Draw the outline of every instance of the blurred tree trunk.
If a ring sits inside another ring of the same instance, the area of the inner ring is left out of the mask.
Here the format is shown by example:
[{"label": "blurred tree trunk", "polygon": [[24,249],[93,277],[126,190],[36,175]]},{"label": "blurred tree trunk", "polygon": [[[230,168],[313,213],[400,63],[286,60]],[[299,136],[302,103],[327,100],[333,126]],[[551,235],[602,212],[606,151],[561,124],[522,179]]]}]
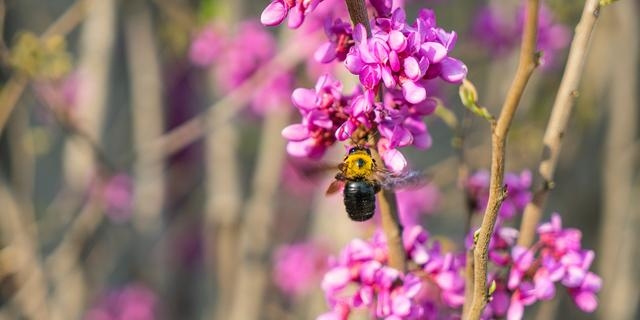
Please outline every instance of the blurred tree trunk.
[{"label": "blurred tree trunk", "polygon": [[[137,5],[131,8],[131,14],[126,18],[125,33],[129,75],[131,79],[132,116],[133,120],[133,136],[136,149],[142,149],[146,144],[162,135],[164,125],[162,95],[162,77],[156,43],[154,28],[148,6],[140,1],[133,1]],[[152,152],[137,153],[136,162],[134,166],[134,213],[133,222],[137,230],[144,234],[154,234],[160,231],[161,225],[161,213],[164,203],[164,161],[159,155]]]},{"label": "blurred tree trunk", "polygon": [[605,63],[601,60],[596,61],[608,70],[598,75],[604,79],[607,87],[605,104],[608,108],[608,119],[604,150],[604,163],[602,173],[603,183],[603,206],[600,239],[597,261],[603,281],[599,313],[600,319],[636,319],[640,279],[638,275],[638,249],[640,222],[640,207],[632,205],[634,177],[637,172],[637,151],[638,91],[638,67],[640,48],[640,41],[637,35],[639,28],[637,19],[638,9],[638,1],[620,1],[603,10],[600,32],[608,37],[596,43],[596,47],[606,51],[605,57],[613,63]]},{"label": "blurred tree trunk", "polygon": [[[92,142],[100,144],[106,107],[112,53],[116,31],[116,0],[94,0],[87,3],[87,15],[81,31],[78,71],[81,87],[78,93],[77,123]],[[50,271],[54,286],[54,295],[52,303],[52,315],[50,319],[79,319],[86,303],[87,294],[82,271],[77,260],[79,250],[60,250],[60,255],[55,256],[56,265],[60,267]],[[90,187],[90,181],[96,174],[96,160],[94,150],[84,137],[71,136],[65,144],[63,161],[65,183],[78,195],[85,196]],[[90,216],[85,217],[92,223],[77,225],[95,228],[97,224],[91,215],[101,214],[93,210],[89,210]],[[77,249],[77,244],[68,244]]]}]

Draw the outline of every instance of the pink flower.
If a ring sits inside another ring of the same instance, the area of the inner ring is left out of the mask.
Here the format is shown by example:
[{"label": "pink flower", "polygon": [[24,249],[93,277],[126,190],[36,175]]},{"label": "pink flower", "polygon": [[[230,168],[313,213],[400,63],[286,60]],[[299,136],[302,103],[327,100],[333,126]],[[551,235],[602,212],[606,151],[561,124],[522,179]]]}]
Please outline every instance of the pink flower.
[{"label": "pink flower", "polygon": [[133,197],[132,193],[133,183],[128,175],[124,174],[118,174],[108,179],[103,188],[103,197],[106,208],[106,215],[114,222],[124,222],[130,219],[132,213]]},{"label": "pink flower", "polygon": [[[530,171],[524,169],[520,174],[510,173],[505,173],[504,184],[507,190],[507,195],[501,206],[499,213],[501,219],[505,220],[513,218],[516,214],[523,211],[526,206],[531,200],[532,195],[530,190],[532,179]],[[466,183],[466,189],[472,205],[475,211],[484,212],[488,201],[490,176],[488,170],[481,170],[472,174]]]},{"label": "pink flower", "polygon": [[276,285],[285,293],[291,296],[297,296],[308,292],[311,288],[316,287],[319,281],[321,273],[325,271],[328,254],[327,250],[322,245],[312,242],[304,242],[295,244],[279,246],[276,250],[274,260],[274,271],[273,278]]},{"label": "pink flower", "polygon": [[305,16],[315,9],[315,7],[323,0],[274,0],[262,11],[261,20],[262,24],[269,26],[279,25],[288,15],[289,17],[288,24],[289,28],[296,29],[304,22]]},{"label": "pink flower", "polygon": [[123,287],[110,290],[103,294],[88,312],[84,316],[84,320],[129,320],[133,319],[140,320],[152,320],[157,318],[157,299],[156,294],[147,287],[141,284],[130,284]]},{"label": "pink flower", "polygon": [[325,75],[319,78],[314,89],[299,88],[295,90],[292,95],[293,104],[298,108],[302,116],[302,123],[290,125],[282,130],[282,136],[289,140],[287,146],[287,150],[290,155],[298,157],[303,157],[318,158],[322,156],[328,147],[332,145],[336,140],[335,133],[340,125],[346,120],[347,116],[344,112],[344,107],[347,102],[347,98],[342,95],[342,84],[328,75]]},{"label": "pink flower", "polygon": [[223,49],[225,40],[224,38],[214,26],[208,25],[198,32],[192,42],[189,49],[189,59],[196,65],[202,67],[206,67],[214,63],[221,53]]}]

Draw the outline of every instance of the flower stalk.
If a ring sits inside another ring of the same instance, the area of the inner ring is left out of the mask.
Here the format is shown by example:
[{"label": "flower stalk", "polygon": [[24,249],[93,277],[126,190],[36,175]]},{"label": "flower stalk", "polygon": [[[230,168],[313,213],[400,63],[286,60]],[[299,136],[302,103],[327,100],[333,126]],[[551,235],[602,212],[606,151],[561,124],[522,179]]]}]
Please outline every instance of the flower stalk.
[{"label": "flower stalk", "polygon": [[527,0],[526,7],[525,27],[521,47],[519,62],[515,77],[509,89],[499,117],[492,127],[492,154],[490,187],[488,204],[483,218],[477,243],[474,249],[474,280],[473,297],[467,319],[479,319],[489,299],[489,293],[487,285],[487,272],[489,243],[493,233],[499,210],[505,196],[505,192],[503,184],[505,165],[506,138],[522,95],[531,75],[537,66],[539,56],[536,52],[536,45],[538,22],[539,0]]},{"label": "flower stalk", "polygon": [[526,206],[520,228],[520,236],[517,244],[529,247],[535,238],[535,229],[541,218],[549,192],[553,184],[553,178],[562,146],[562,139],[567,128],[569,119],[573,108],[574,102],[578,95],[578,88],[582,74],[591,37],[599,15],[600,5],[598,0],[590,0],[585,3],[581,18],[576,28],[576,33],[571,45],[566,67],[555,99],[551,114],[543,139],[544,150],[538,171],[542,180],[542,185],[534,196],[532,201]]},{"label": "flower stalk", "polygon": [[[389,259],[389,266],[403,272],[406,271],[406,253],[403,246],[402,237],[402,227],[397,210],[397,203],[395,193],[384,189],[377,197],[383,230],[387,239]],[[346,0],[349,14],[354,25],[361,24],[364,26],[367,32],[367,37],[371,37],[371,27],[369,23],[367,10],[364,0]],[[378,163],[384,163],[376,149],[372,149],[374,157]],[[381,101],[382,86],[376,99]],[[377,146],[377,142],[372,145]]]}]

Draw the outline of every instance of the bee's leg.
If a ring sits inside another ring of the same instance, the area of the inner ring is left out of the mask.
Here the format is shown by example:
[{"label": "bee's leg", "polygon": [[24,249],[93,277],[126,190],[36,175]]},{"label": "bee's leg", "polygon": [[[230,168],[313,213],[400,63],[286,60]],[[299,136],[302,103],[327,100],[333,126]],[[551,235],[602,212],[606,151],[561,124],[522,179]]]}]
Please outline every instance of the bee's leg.
[{"label": "bee's leg", "polygon": [[345,181],[346,179],[346,178],[342,172],[340,172],[335,175],[335,179],[341,181]]},{"label": "bee's leg", "polygon": [[[344,162],[343,162],[338,165],[338,169],[340,172],[339,174],[343,173],[345,170],[345,166],[346,166]],[[346,161],[346,158],[345,159]]]},{"label": "bee's leg", "polygon": [[376,180],[372,180],[373,184],[374,192],[377,193],[380,191],[381,191],[381,184]]}]

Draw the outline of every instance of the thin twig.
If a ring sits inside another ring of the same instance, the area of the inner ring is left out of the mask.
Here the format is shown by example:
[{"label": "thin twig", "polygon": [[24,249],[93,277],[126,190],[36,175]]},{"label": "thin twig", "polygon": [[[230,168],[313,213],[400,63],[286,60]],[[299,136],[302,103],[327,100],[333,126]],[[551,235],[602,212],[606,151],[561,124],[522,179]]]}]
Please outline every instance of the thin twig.
[{"label": "thin twig", "polygon": [[519,62],[515,77],[508,92],[498,120],[492,126],[492,157],[490,187],[488,204],[484,214],[479,236],[474,252],[474,283],[473,298],[469,313],[468,319],[479,319],[489,298],[487,282],[488,248],[498,215],[498,211],[504,199],[505,193],[503,186],[505,160],[506,138],[514,116],[527,83],[538,63],[538,56],[535,51],[537,35],[539,0],[528,0],[526,4],[526,10],[525,27],[521,47]]},{"label": "thin twig", "polygon": [[577,26],[575,35],[570,49],[566,67],[557,93],[543,140],[544,148],[539,168],[539,172],[543,184],[535,194],[532,201],[525,208],[520,229],[520,236],[517,244],[528,247],[533,243],[536,227],[541,217],[550,190],[553,184],[553,178],[562,145],[562,139],[567,128],[570,115],[573,108],[574,102],[578,95],[578,88],[582,74],[591,36],[598,18],[600,8],[598,0],[588,0],[585,4],[580,21]]},{"label": "thin twig", "polygon": [[[406,270],[406,254],[402,240],[402,227],[397,210],[397,203],[395,193],[384,189],[377,197],[383,230],[387,239],[389,259],[389,266],[403,272]],[[354,24],[363,24],[367,31],[368,36],[371,36],[371,28],[369,23],[367,9],[363,0],[346,0],[347,5],[351,19]],[[383,163],[374,147],[373,155],[378,163]]]}]

